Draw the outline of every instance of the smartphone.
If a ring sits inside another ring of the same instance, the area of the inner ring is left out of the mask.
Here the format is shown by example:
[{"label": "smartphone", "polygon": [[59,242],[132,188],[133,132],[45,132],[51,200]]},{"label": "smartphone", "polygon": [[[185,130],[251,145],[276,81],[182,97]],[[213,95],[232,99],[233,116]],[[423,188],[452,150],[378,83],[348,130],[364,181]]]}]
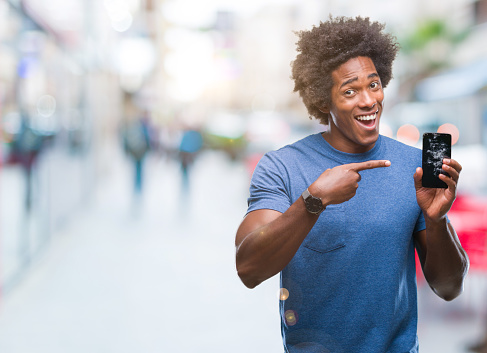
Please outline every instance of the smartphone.
[{"label": "smartphone", "polygon": [[423,171],[422,186],[430,188],[446,188],[448,187],[446,183],[439,179],[439,174],[443,174],[448,175],[442,168],[444,158],[451,158],[451,135],[443,133],[425,133],[423,136],[422,165]]}]

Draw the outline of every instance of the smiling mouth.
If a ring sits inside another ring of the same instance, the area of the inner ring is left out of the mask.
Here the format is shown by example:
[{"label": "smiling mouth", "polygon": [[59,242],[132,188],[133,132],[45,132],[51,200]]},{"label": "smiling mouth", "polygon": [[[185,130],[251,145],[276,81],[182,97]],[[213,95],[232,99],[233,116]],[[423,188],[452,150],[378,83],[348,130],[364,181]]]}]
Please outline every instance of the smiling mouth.
[{"label": "smiling mouth", "polygon": [[362,122],[366,122],[375,120],[377,116],[378,110],[373,113],[366,115],[361,115],[356,117],[356,119]]}]

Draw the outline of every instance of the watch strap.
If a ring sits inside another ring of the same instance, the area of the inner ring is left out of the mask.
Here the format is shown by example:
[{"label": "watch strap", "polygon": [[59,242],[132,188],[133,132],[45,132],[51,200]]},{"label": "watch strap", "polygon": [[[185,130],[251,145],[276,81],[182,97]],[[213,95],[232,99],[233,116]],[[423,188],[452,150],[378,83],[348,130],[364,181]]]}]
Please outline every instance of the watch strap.
[{"label": "watch strap", "polygon": [[308,197],[312,196],[309,191],[308,188],[305,190],[304,190],[301,196],[302,196],[305,201]]}]

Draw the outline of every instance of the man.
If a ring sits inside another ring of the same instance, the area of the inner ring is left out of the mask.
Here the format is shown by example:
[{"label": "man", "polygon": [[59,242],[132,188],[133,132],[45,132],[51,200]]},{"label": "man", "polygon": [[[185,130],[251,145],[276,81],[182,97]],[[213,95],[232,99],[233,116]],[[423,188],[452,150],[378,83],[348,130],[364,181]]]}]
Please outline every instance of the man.
[{"label": "man", "polygon": [[299,32],[298,55],[293,64],[293,78],[309,114],[328,126],[325,132],[309,136],[293,144],[268,153],[261,159],[252,177],[248,211],[236,234],[236,262],[238,274],[245,285],[251,289],[279,272],[282,291],[286,293],[280,302],[281,324],[285,352],[418,352],[417,331],[417,302],[414,249],[417,249],[425,277],[436,294],[446,300],[452,300],[461,293],[469,262],[446,215],[455,198],[461,165],[453,159],[445,159],[442,167],[450,176],[439,176],[448,185],[447,189],[422,188],[421,151],[379,134],[379,124],[383,108],[384,88],[392,77],[392,64],[398,49],[393,37],[383,32],[383,25],[359,17],[353,18],[332,18],[309,31]]}]

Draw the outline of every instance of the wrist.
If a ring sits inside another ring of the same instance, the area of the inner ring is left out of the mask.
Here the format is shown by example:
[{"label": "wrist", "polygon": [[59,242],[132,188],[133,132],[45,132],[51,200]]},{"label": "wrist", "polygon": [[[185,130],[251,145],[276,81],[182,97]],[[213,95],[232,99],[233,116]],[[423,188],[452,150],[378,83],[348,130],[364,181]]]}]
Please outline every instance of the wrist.
[{"label": "wrist", "polygon": [[308,187],[301,195],[304,202],[306,208],[308,212],[315,215],[319,215],[325,208],[321,199],[321,198],[317,197],[310,192]]},{"label": "wrist", "polygon": [[445,215],[441,217],[431,217],[424,213],[424,217],[427,227],[433,227],[445,225],[448,223],[446,215]]},{"label": "wrist", "polygon": [[325,195],[323,195],[321,188],[317,187],[316,187],[315,183],[312,183],[307,189],[311,195],[320,199],[324,208],[329,205],[329,202]]}]

